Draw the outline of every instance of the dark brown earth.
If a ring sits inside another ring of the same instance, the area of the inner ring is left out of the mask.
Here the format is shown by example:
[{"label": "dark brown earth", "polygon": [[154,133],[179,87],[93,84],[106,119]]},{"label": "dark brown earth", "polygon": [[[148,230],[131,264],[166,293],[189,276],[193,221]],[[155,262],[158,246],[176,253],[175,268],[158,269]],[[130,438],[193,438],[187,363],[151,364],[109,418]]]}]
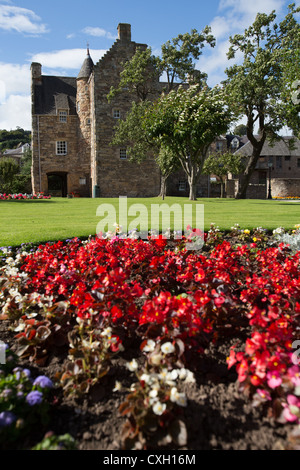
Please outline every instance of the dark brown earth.
[{"label": "dark brown earth", "polygon": [[[235,371],[227,369],[226,358],[234,338],[217,345],[212,345],[205,351],[205,355],[199,357],[192,368],[197,382],[185,385],[188,398],[188,406],[182,409],[188,433],[188,443],[181,450],[283,450],[287,448],[287,438],[290,426],[277,423],[263,414],[262,409],[254,409],[249,401],[238,392]],[[63,396],[59,387],[52,392],[50,420],[47,426],[34,429],[19,445],[24,449],[29,449],[43,438],[46,432],[51,431],[58,435],[69,433],[76,441],[77,450],[116,451],[122,449],[122,430],[125,419],[119,412],[119,406],[124,401],[126,392],[113,392],[116,379],[128,387],[134,381],[126,366],[126,362],[136,356],[136,350],[131,346],[130,350],[125,350],[120,357],[114,359],[109,373],[98,386],[91,391],[88,397],[81,400],[70,399]],[[20,365],[31,369],[33,376],[46,375],[53,379],[67,357],[67,350],[53,351],[52,356],[44,367],[40,368],[23,360]],[[8,329],[9,323],[3,319],[0,323],[0,338],[14,350],[14,333]]]}]

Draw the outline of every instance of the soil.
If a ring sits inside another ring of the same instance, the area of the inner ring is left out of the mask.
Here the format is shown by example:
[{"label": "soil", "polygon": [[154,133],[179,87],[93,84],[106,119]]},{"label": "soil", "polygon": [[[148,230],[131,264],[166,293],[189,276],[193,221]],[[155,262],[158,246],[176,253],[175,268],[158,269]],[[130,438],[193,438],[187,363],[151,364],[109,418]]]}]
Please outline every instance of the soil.
[{"label": "soil", "polygon": [[[255,409],[247,399],[238,390],[235,370],[227,370],[226,359],[230,346],[234,341],[234,337],[216,346],[211,344],[203,356],[199,356],[193,367],[196,383],[186,384],[186,392],[188,399],[188,406],[183,410],[188,436],[188,443],[180,450],[285,450],[290,427],[273,421],[262,413],[262,409]],[[126,392],[113,392],[116,379],[125,386],[129,386],[135,381],[126,367],[126,362],[136,356],[136,350],[132,347],[113,360],[113,364],[108,375],[103,378],[101,384],[93,388],[87,398],[81,400],[64,397],[59,388],[52,393],[51,417],[47,427],[36,429],[22,442],[23,449],[29,449],[43,438],[46,432],[51,431],[58,435],[69,433],[76,441],[76,450],[116,451],[122,449],[122,430],[125,420],[119,411],[119,406],[125,400]],[[21,366],[30,368],[33,376],[46,375],[53,379],[67,358],[68,350],[58,350],[53,352],[46,365],[41,367],[21,361]],[[3,320],[0,324],[0,338],[14,350],[14,333],[10,331],[8,322]]]}]

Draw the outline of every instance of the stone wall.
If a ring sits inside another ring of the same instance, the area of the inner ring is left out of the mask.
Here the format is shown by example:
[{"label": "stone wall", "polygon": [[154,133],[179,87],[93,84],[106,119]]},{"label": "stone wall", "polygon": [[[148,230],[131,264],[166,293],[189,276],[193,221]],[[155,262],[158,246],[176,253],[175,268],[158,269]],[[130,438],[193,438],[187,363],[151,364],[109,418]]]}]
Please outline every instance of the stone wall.
[{"label": "stone wall", "polygon": [[271,189],[272,197],[300,197],[300,178],[282,178],[278,179],[272,178],[271,181]]},{"label": "stone wall", "polygon": [[[32,135],[33,153],[32,178],[33,192],[43,191],[48,194],[48,173],[67,173],[67,192],[82,192],[80,181],[87,173],[86,161],[82,157],[78,151],[78,116],[68,116],[67,123],[60,123],[57,115],[33,116],[33,131]],[[67,141],[67,155],[56,155],[56,141]]]}]

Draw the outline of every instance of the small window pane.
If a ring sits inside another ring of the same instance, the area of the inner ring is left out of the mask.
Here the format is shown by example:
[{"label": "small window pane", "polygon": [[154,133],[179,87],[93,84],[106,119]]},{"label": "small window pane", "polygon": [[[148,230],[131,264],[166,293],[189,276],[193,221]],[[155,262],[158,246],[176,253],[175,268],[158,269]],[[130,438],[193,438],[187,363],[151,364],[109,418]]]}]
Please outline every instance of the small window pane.
[{"label": "small window pane", "polygon": [[125,148],[121,148],[123,149],[120,149],[120,159],[125,160],[127,159],[127,152]]},{"label": "small window pane", "polygon": [[185,191],[186,189],[186,181],[179,181],[179,191]]},{"label": "small window pane", "polygon": [[66,155],[67,153],[67,142],[65,141],[58,141],[56,144],[56,151],[57,155]]},{"label": "small window pane", "polygon": [[116,119],[120,119],[121,115],[120,110],[116,109],[114,110],[113,111],[113,117]]},{"label": "small window pane", "polygon": [[63,123],[67,122],[67,112],[65,111],[60,111],[59,114],[59,121],[61,122],[65,122]]}]

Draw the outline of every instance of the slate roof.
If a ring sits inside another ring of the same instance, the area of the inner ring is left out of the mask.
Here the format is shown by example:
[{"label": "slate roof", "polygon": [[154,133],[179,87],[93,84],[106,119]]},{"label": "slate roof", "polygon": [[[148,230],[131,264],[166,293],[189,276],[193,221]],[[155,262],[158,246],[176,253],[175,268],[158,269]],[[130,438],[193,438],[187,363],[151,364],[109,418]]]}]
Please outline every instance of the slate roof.
[{"label": "slate roof", "polygon": [[86,59],[84,61],[80,71],[77,77],[77,79],[85,78],[89,78],[91,73],[92,73],[94,67],[94,63],[90,56],[89,52],[88,50]]},{"label": "slate roof", "polygon": [[[300,140],[295,138],[294,149],[292,150],[289,149],[289,142],[293,137],[289,136],[285,136],[279,141],[274,143],[274,146],[272,146],[266,141],[264,145],[261,153],[261,157],[272,156],[285,156],[287,155],[300,157]],[[247,156],[250,156],[252,153],[252,145],[249,140],[248,142],[235,152],[235,153]]]},{"label": "slate roof", "polygon": [[76,91],[77,87],[76,82],[76,78],[70,77],[48,76],[42,75],[42,85],[35,85],[34,89],[35,99],[35,108],[34,113],[44,115],[42,114],[57,115],[57,109],[68,109],[70,115],[76,115]]}]

